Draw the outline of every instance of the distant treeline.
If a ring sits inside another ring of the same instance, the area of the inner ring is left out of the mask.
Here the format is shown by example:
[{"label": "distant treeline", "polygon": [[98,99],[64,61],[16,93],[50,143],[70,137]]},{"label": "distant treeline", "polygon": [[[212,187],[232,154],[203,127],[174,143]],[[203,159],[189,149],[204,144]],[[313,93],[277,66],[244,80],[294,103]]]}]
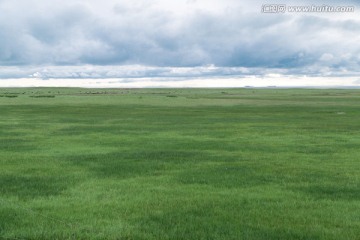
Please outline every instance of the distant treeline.
[{"label": "distant treeline", "polygon": [[55,98],[55,95],[37,95],[33,96],[29,96],[29,97],[36,98]]},{"label": "distant treeline", "polygon": [[[36,95],[32,96],[28,96],[30,97],[35,98],[55,98],[55,95]],[[14,98],[18,97],[18,95],[0,95],[0,97]]]}]

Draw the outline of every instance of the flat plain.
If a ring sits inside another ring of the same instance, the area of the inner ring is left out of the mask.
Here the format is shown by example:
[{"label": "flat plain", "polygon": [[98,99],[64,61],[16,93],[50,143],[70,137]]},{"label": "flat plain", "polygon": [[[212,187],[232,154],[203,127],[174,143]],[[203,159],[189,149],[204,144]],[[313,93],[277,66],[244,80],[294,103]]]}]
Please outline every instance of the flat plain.
[{"label": "flat plain", "polygon": [[0,89],[0,239],[222,239],[360,239],[360,90],[296,89],[93,89],[59,88],[18,88],[14,89]]}]

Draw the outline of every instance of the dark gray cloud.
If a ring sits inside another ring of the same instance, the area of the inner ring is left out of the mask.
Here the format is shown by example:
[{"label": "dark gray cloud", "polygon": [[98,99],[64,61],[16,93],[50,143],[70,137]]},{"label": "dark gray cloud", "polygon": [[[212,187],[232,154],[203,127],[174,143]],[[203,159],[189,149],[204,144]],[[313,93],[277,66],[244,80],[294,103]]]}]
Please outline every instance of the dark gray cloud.
[{"label": "dark gray cloud", "polygon": [[[158,67],[196,67],[212,64],[223,68],[226,73],[232,68],[277,69],[284,69],[288,72],[302,72],[320,73],[326,69],[330,72],[355,72],[360,66],[360,19],[356,13],[280,14],[261,14],[261,5],[272,1],[217,1],[180,1],[174,6],[162,0],[152,1],[99,1],[91,0],[87,1],[1,0],[0,5],[0,66],[13,66],[0,72],[0,77],[32,75],[36,72],[40,72],[48,66],[117,65],[142,65]],[[354,1],[327,1],[327,4],[344,5],[359,5]],[[289,1],[288,4],[311,4],[307,1]],[[106,71],[99,70],[97,74],[104,77]],[[48,77],[55,77],[62,74],[53,72]],[[62,68],[64,76],[72,76]],[[320,0],[317,4],[325,2]]]}]

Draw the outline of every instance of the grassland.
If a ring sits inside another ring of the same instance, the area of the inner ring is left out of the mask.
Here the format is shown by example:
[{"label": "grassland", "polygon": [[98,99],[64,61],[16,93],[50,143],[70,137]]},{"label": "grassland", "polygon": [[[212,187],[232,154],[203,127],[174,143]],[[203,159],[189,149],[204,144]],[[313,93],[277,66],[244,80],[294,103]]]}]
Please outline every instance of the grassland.
[{"label": "grassland", "polygon": [[356,90],[200,89],[93,89],[36,88],[30,89],[0,89],[0,238],[5,239],[236,239],[360,239],[360,91]]}]

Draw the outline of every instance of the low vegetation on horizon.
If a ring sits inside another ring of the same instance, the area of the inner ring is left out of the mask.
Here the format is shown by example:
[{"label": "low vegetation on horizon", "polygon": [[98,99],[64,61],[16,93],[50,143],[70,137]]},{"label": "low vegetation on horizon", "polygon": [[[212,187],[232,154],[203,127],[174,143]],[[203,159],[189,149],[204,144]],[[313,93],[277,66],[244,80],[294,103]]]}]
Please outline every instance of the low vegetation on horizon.
[{"label": "low vegetation on horizon", "polygon": [[19,88],[15,89],[0,89],[0,239],[197,239],[275,239],[360,239],[360,90],[268,89],[92,89],[70,88]]}]

